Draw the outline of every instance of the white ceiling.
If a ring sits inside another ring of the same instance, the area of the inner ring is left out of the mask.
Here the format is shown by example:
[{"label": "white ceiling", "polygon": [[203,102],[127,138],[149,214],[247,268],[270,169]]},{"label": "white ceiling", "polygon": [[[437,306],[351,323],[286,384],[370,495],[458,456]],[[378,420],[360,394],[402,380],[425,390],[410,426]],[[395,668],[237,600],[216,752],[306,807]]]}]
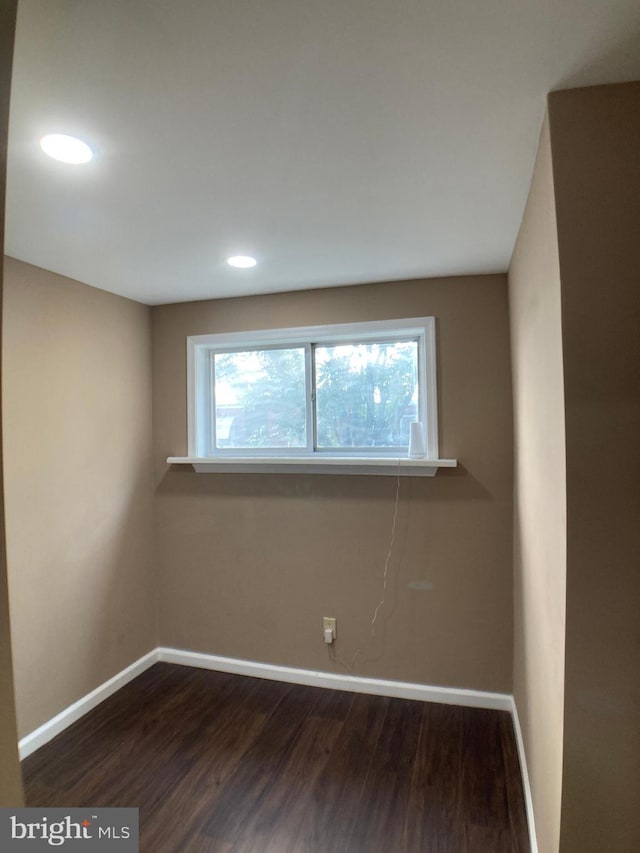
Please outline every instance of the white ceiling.
[{"label": "white ceiling", "polygon": [[[640,78],[640,2],[634,0],[230,0],[20,0],[12,93],[7,201],[6,252],[14,257],[149,304],[383,280],[507,270],[524,206],[548,90]],[[49,132],[76,134],[93,145],[96,155],[88,166],[69,166],[49,160],[39,149],[38,138]],[[260,262],[254,270],[231,270],[223,259],[237,253],[254,254]]]}]

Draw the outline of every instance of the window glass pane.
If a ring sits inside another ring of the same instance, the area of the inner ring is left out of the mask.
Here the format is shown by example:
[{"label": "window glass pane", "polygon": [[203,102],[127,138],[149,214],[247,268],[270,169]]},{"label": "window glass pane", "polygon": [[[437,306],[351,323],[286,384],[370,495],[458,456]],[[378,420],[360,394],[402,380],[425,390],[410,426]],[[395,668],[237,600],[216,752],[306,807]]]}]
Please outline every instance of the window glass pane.
[{"label": "window glass pane", "polygon": [[409,447],[409,424],[418,417],[418,346],[416,341],[366,343],[315,347],[317,447],[322,448],[334,448]]},{"label": "window glass pane", "polygon": [[265,448],[306,447],[305,356],[304,348],[288,348],[214,354],[215,412],[216,448]]}]

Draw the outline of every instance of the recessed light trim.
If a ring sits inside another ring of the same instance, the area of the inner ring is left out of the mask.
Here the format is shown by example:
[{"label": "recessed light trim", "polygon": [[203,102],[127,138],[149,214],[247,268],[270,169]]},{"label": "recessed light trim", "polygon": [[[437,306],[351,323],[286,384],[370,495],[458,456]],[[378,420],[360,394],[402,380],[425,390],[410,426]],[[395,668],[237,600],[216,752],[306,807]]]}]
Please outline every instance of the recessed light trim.
[{"label": "recessed light trim", "polygon": [[227,264],[232,267],[242,269],[247,269],[255,267],[258,261],[254,257],[246,255],[238,255],[227,258]]},{"label": "recessed light trim", "polygon": [[59,161],[70,164],[81,164],[89,162],[93,158],[93,153],[89,145],[77,138],[62,134],[50,134],[43,136],[40,140],[40,145],[43,151],[49,156]]}]

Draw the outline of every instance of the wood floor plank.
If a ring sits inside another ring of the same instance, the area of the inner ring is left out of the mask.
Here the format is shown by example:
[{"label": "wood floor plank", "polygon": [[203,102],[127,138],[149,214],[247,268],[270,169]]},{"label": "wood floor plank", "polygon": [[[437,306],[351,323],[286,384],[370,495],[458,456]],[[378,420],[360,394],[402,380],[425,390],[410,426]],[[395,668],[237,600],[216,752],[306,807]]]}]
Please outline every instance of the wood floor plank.
[{"label": "wood floor plank", "polygon": [[481,709],[462,708],[461,765],[460,771],[458,819],[460,823],[478,826],[490,826],[501,830],[510,828],[504,764],[499,719],[504,712]]},{"label": "wood floor plank", "polygon": [[352,700],[352,696],[343,692],[319,690],[317,701],[311,713],[305,719],[295,743],[286,761],[281,764],[271,779],[269,789],[256,805],[249,821],[243,827],[233,853],[252,853],[256,848],[253,838],[259,838],[261,852],[287,853],[304,849],[303,833],[305,817],[311,805],[310,800],[314,784],[323,773],[328,758],[343,727],[343,723]]},{"label": "wood floor plank", "polygon": [[530,853],[530,845],[521,770],[518,755],[513,723],[507,715],[500,717],[500,730],[505,772],[505,780],[507,792],[509,817],[513,844],[513,853]]},{"label": "wood floor plank", "polygon": [[342,730],[326,763],[321,778],[315,782],[311,795],[311,805],[298,832],[298,850],[313,853],[321,853],[326,850],[342,853],[346,850],[358,812],[364,786],[390,700],[386,698],[355,694],[352,699]]},{"label": "wood floor plank", "polygon": [[[213,724],[206,726],[200,741],[200,754],[190,773],[183,778],[168,797],[156,819],[154,813],[146,812],[140,840],[151,850],[180,850],[191,845],[195,836],[203,836],[216,799],[262,732],[270,715],[292,687],[259,679],[241,679],[240,689],[233,694],[235,699],[216,713]],[[189,821],[177,822],[171,819],[174,814],[189,814]],[[229,844],[223,838],[214,839],[218,845]]]},{"label": "wood floor plank", "polygon": [[395,844],[398,849],[406,849],[406,815],[422,718],[423,703],[402,699],[391,699],[389,704],[362,793],[357,816],[347,849],[355,853],[361,851],[387,853]]},{"label": "wood floor plank", "polygon": [[203,829],[203,834],[235,844],[241,836],[244,828],[250,821],[255,810],[270,793],[272,781],[289,758],[300,736],[304,721],[311,710],[313,702],[319,699],[315,688],[304,687],[291,691],[276,706],[266,722],[262,732],[263,736],[254,742],[214,803],[210,816]]},{"label": "wood floor plank", "polygon": [[195,836],[186,846],[179,848],[173,848],[177,851],[180,850],[180,853],[234,853],[234,846],[220,840],[204,836]]},{"label": "wood floor plank", "polygon": [[454,853],[461,848],[457,820],[459,804],[459,779],[461,756],[462,722],[462,711],[460,707],[441,704],[424,704],[421,729],[409,796],[406,821],[407,852],[428,850],[432,853]]},{"label": "wood floor plank", "polygon": [[[113,750],[114,740],[134,743],[139,740],[145,718],[159,711],[165,701],[180,695],[183,685],[193,679],[193,674],[188,668],[161,664],[159,669],[151,668],[107,699],[47,744],[45,751],[39,750],[23,761],[23,773],[27,776],[31,773],[35,773],[44,784],[69,787],[78,781],[86,766],[93,761],[103,762]],[[51,752],[56,754],[55,765],[51,760]]]},{"label": "wood floor plank", "polygon": [[503,828],[472,824],[466,824],[464,828],[463,841],[460,849],[461,853],[513,853],[512,837],[509,830]]},{"label": "wood floor plank", "polygon": [[[115,738],[112,746],[119,745],[100,765],[102,772],[93,779],[86,777],[68,791],[68,797],[88,806],[100,789],[102,798],[112,806],[129,804],[138,806],[147,816],[163,805],[169,795],[200,762],[200,756],[192,747],[194,743],[200,743],[200,748],[206,742],[201,733],[218,714],[226,709],[227,714],[252,691],[252,686],[237,679],[212,679],[209,673],[204,677],[186,681],[173,693],[163,694],[160,702],[138,717],[138,723],[128,735],[128,740]],[[206,707],[201,707],[200,697],[204,688],[209,698]],[[148,778],[154,778],[154,786],[148,786]]]},{"label": "wood floor plank", "polygon": [[522,787],[511,720],[506,714],[320,689],[158,663],[23,762],[25,794],[29,806],[139,806],[141,853],[442,853],[529,853]]}]

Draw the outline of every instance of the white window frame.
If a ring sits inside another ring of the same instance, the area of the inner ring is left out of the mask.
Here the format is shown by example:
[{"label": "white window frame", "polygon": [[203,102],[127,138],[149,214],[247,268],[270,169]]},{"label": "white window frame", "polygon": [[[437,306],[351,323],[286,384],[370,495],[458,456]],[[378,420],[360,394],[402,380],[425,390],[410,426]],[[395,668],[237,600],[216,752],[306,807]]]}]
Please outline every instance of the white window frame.
[{"label": "white window frame", "polygon": [[426,460],[438,460],[438,439],[436,333],[434,316],[403,319],[200,335],[187,337],[188,459],[235,460],[297,458],[301,461],[321,458],[326,461],[349,458],[354,459],[386,460],[398,458],[397,450],[366,448],[316,449],[313,445],[313,428],[308,427],[313,421],[313,390],[310,358],[306,357],[307,387],[312,391],[306,396],[308,446],[299,448],[215,448],[215,439],[209,446],[209,439],[215,427],[210,369],[212,353],[246,349],[304,347],[309,353],[313,344],[327,344],[379,342],[405,339],[418,341],[418,385],[419,389],[418,418],[422,426]]}]

